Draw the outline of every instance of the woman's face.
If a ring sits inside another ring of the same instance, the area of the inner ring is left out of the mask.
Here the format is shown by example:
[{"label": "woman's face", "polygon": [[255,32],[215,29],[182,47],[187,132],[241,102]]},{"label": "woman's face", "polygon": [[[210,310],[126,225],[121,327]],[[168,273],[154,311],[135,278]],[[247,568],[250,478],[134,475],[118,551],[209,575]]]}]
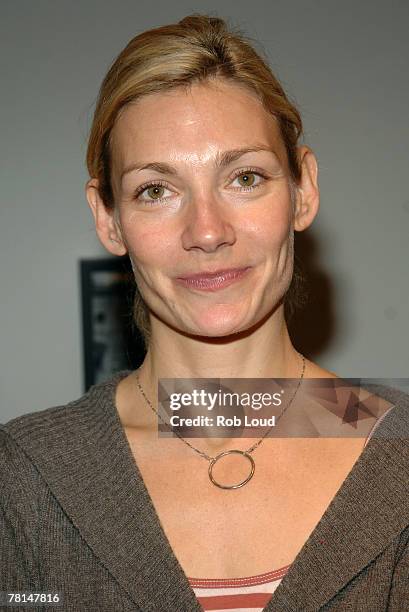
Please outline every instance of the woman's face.
[{"label": "woman's face", "polygon": [[[265,110],[253,93],[225,80],[146,96],[125,109],[117,121],[112,133],[112,182],[121,235],[132,262],[138,287],[148,306],[158,318],[181,331],[200,336],[224,336],[248,329],[274,310],[290,284],[293,267],[293,243],[294,209],[298,196],[292,199],[286,151],[276,121]],[[178,277],[231,268],[249,268],[245,274],[233,283],[214,291],[179,282]]]}]

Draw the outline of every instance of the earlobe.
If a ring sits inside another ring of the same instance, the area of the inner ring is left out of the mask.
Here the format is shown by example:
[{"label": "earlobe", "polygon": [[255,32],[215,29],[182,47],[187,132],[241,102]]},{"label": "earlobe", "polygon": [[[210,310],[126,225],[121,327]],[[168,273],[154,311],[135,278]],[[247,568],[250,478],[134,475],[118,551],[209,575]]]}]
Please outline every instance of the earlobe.
[{"label": "earlobe", "polygon": [[299,147],[301,171],[301,178],[296,191],[296,207],[294,219],[294,231],[302,231],[311,225],[319,209],[319,192],[317,176],[318,176],[318,168],[315,156],[308,146]]},{"label": "earlobe", "polygon": [[119,228],[115,219],[115,210],[107,208],[100,194],[98,180],[92,177],[86,184],[86,197],[94,218],[96,230],[99,239],[102,244],[111,254],[121,256],[127,253],[127,249],[125,245]]}]

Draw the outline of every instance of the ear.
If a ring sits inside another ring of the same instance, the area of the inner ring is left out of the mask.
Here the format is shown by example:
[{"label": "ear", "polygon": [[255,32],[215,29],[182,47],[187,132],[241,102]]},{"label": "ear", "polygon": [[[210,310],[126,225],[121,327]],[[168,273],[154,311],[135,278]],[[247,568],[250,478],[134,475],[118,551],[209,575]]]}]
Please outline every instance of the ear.
[{"label": "ear", "polygon": [[309,227],[318,212],[319,206],[319,191],[317,178],[318,174],[318,167],[316,157],[308,146],[300,146],[298,150],[301,168],[301,178],[299,183],[296,187],[296,197],[294,223],[294,229],[297,231],[302,231]]},{"label": "ear", "polygon": [[120,256],[126,254],[128,250],[123,239],[119,223],[116,217],[116,212],[106,207],[100,195],[98,179],[92,178],[86,184],[85,192],[87,200],[93,214],[97,233],[100,240],[103,245],[111,254]]}]

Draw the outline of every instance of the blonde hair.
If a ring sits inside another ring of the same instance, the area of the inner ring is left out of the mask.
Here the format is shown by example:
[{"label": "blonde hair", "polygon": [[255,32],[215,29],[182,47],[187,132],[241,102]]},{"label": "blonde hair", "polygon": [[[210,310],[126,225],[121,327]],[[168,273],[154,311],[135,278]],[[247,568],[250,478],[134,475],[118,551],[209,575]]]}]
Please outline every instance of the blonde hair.
[{"label": "blonde hair", "polygon": [[[290,101],[265,60],[254,48],[247,37],[240,31],[227,26],[222,18],[193,13],[177,23],[154,28],[138,35],[131,40],[114,61],[101,84],[89,137],[86,158],[87,166],[90,176],[98,179],[100,194],[107,208],[116,211],[111,182],[111,133],[116,120],[124,107],[142,96],[205,81],[212,78],[222,78],[244,86],[255,92],[266,110],[276,118],[286,148],[291,179],[296,183],[300,181],[301,172],[297,150],[297,142],[302,133],[302,120],[296,107]],[[151,333],[148,309],[136,286],[133,313],[133,319],[148,346]],[[303,277],[295,261],[293,278],[285,299],[287,313],[290,317],[297,306],[303,302],[301,287]]]}]

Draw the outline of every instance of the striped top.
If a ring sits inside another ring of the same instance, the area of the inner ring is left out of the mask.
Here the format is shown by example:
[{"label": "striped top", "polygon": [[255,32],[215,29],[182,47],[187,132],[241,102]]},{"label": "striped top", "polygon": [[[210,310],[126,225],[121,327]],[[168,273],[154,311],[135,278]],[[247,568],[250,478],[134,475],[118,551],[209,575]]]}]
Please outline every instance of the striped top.
[{"label": "striped top", "polygon": [[210,610],[214,612],[230,611],[241,612],[261,612],[267,604],[275,590],[290,567],[289,565],[266,573],[248,577],[241,578],[219,579],[206,579],[188,578],[189,582],[194,591],[204,611]]},{"label": "striped top", "polygon": [[[262,574],[240,578],[217,579],[195,578],[187,578],[196,596],[204,611],[221,612],[262,612],[285,575],[292,565],[288,565]],[[376,428],[389,411],[394,407],[392,406],[376,421],[365,441],[365,447]]]}]

